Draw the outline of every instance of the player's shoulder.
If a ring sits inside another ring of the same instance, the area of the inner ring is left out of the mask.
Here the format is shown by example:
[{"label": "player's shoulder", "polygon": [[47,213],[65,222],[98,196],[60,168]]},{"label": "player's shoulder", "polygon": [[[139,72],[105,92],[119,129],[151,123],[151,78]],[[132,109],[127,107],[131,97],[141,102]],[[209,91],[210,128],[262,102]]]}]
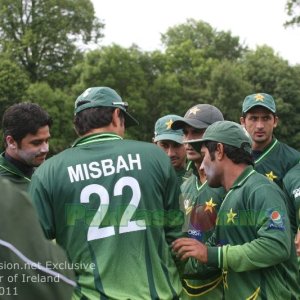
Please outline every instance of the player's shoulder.
[{"label": "player's shoulder", "polygon": [[132,140],[123,140],[122,142],[125,149],[129,150],[134,149],[138,152],[142,154],[144,153],[145,154],[149,157],[162,156],[164,157],[167,156],[163,150],[159,147],[153,143],[149,142]]},{"label": "player's shoulder", "polygon": [[300,152],[294,148],[283,142],[279,141],[278,142],[279,148],[286,153],[289,153],[295,156],[300,158]]},{"label": "player's shoulder", "polygon": [[285,175],[283,179],[284,182],[291,180],[297,179],[295,180],[299,181],[298,180],[300,181],[300,162],[298,163],[289,170]]},{"label": "player's shoulder", "polygon": [[64,150],[47,158],[35,171],[35,173],[39,173],[42,170],[59,166],[62,166],[66,160],[67,158],[74,157],[75,154],[74,151],[75,148],[68,148]]},{"label": "player's shoulder", "polygon": [[281,193],[281,189],[279,187],[275,182],[271,180],[267,177],[260,173],[256,171],[247,179],[248,182],[248,186],[247,184],[248,189],[252,192],[268,195],[269,191],[271,190],[276,192]]},{"label": "player's shoulder", "polygon": [[151,142],[143,141],[133,140],[129,139],[126,139],[122,140],[122,143],[126,144],[130,146],[137,146],[141,148],[146,148],[161,149],[158,146]]}]

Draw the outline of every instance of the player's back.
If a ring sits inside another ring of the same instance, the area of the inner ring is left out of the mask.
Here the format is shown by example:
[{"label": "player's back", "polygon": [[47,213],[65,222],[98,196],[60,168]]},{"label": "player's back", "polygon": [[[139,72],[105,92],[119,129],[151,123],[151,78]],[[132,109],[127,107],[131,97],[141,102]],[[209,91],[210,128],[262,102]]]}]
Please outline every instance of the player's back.
[{"label": "player's back", "polygon": [[117,139],[108,139],[105,133],[86,143],[82,140],[73,147],[48,160],[39,168],[34,176],[30,189],[41,218],[43,227],[48,237],[53,238],[66,249],[78,278],[79,285],[78,296],[85,295],[91,299],[99,299],[101,295],[110,299],[174,299],[181,293],[181,286],[177,269],[168,245],[181,234],[181,218],[178,201],[179,190],[176,176],[169,159],[164,152],[154,145],[147,143]]}]

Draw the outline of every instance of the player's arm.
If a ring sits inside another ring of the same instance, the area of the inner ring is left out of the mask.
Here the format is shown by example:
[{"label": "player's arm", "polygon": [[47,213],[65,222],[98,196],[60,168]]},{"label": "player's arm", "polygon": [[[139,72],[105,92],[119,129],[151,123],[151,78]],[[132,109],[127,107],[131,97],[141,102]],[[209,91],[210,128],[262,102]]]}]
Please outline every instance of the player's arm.
[{"label": "player's arm", "polygon": [[285,176],[283,179],[283,189],[288,196],[292,201],[293,217],[292,215],[293,220],[290,220],[295,222],[297,227],[295,238],[294,240],[297,254],[297,256],[300,256],[300,201],[300,165],[299,163],[296,165],[291,169],[289,171]]},{"label": "player's arm", "polygon": [[53,218],[53,213],[52,206],[50,202],[45,188],[41,179],[38,175],[36,170],[36,173],[32,177],[29,187],[28,191],[31,198],[34,206],[38,214],[39,220],[45,235],[49,239],[55,239],[55,234]]},{"label": "player's arm", "polygon": [[290,205],[293,215],[293,222],[296,222],[297,229],[299,230],[300,228],[300,213],[299,215],[300,209],[300,163],[298,163],[298,164],[288,171],[283,179],[283,189],[288,196],[291,201]]},{"label": "player's arm", "polygon": [[217,266],[211,266],[202,262],[207,262],[207,251],[208,247],[215,247],[215,234],[213,234],[208,241],[204,244],[197,240],[192,238],[181,238],[174,241],[172,245],[173,249],[177,256],[186,261],[183,274],[183,278],[190,279],[196,278],[199,279],[204,279],[215,278],[216,275],[220,275],[221,271]]},{"label": "player's arm", "polygon": [[[208,265],[226,270],[230,268],[236,272],[242,272],[271,266],[277,264],[289,258],[291,247],[291,237],[290,226],[284,202],[277,190],[273,189],[268,189],[268,186],[264,186],[264,191],[257,189],[251,196],[256,204],[257,211],[260,212],[257,223],[257,238],[250,242],[235,246],[227,245],[219,247],[212,247],[201,244],[196,247],[192,245],[190,239],[182,239],[176,242],[174,250],[184,259],[190,257]],[[274,226],[269,213],[272,206],[274,211],[280,212],[280,221]],[[267,195],[264,197],[261,195]]]},{"label": "player's arm", "polygon": [[184,221],[184,214],[180,208],[179,200],[180,194],[180,187],[177,179],[176,174],[171,164],[168,164],[169,171],[169,175],[166,181],[164,199],[165,221],[165,230],[167,242],[171,245],[174,240],[184,236],[182,232],[182,228]]}]

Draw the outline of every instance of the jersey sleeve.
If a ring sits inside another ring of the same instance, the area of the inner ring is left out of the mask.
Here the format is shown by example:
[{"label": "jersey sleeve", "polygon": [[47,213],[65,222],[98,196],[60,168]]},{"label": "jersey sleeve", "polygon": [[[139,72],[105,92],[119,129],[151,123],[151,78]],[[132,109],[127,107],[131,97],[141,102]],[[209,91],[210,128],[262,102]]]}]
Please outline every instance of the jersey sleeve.
[{"label": "jersey sleeve", "polygon": [[34,206],[37,211],[41,225],[45,235],[49,239],[55,239],[55,231],[53,211],[52,206],[50,201],[46,190],[40,177],[35,174],[32,177],[28,192],[32,200]]},{"label": "jersey sleeve", "polygon": [[[45,238],[40,226],[36,213],[30,200],[25,192],[20,192],[14,185],[0,181],[1,192],[0,203],[0,223],[1,229],[0,236],[1,266],[11,264],[14,268],[2,268],[1,273],[2,276],[1,287],[7,291],[12,291],[15,293],[6,299],[12,299],[14,295],[18,299],[71,299],[74,288],[76,286],[74,273],[72,269],[67,267],[69,263],[66,255],[62,248]],[[11,278],[18,278],[12,282],[6,279]],[[41,278],[47,278],[46,281]]]},{"label": "jersey sleeve", "polygon": [[291,223],[295,222],[295,226],[299,229],[300,223],[300,213],[299,215],[300,209],[300,163],[299,163],[291,169],[285,176],[283,179],[283,189],[287,195],[290,201],[289,205],[291,213],[290,212],[291,218]]},{"label": "jersey sleeve", "polygon": [[291,234],[289,221],[283,198],[283,193],[278,189],[270,188],[271,185],[265,185],[261,188],[257,189],[251,194],[250,199],[251,205],[257,213],[254,221],[256,225],[256,238],[250,241],[240,245],[227,245],[220,247],[212,247],[208,248],[208,263],[212,265],[216,266],[225,270],[230,269],[236,272],[240,272],[269,267],[275,265],[288,259],[290,255],[291,247]]},{"label": "jersey sleeve", "polygon": [[164,204],[165,214],[166,212],[165,219],[166,223],[165,229],[167,242],[170,244],[178,238],[183,236],[182,230],[182,226],[184,222],[184,215],[180,208],[179,202],[180,188],[175,172],[173,168],[170,163],[169,170],[169,175],[167,179],[165,187]]},{"label": "jersey sleeve", "polygon": [[[166,181],[165,190],[164,200],[165,220],[165,227],[164,229],[167,242],[171,252],[172,250],[172,242],[179,238],[184,236],[184,233],[182,232],[182,228],[184,221],[184,215],[180,208],[179,202],[180,188],[177,178],[176,173],[170,163],[169,166],[169,175]],[[181,261],[180,259],[176,257],[175,253],[172,253],[173,258],[180,274],[182,275],[185,262]]]}]

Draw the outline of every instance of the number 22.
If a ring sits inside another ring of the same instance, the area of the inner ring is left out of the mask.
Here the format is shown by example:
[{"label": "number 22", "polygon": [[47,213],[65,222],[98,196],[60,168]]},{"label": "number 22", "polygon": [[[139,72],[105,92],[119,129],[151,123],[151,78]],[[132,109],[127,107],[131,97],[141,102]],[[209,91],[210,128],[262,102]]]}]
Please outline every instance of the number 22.
[{"label": "number 22", "polygon": [[[91,194],[97,194],[100,199],[100,204],[98,209],[91,223],[92,225],[89,226],[87,238],[88,241],[105,238],[110,236],[115,235],[115,227],[111,226],[100,228],[99,227],[104,218],[107,212],[110,200],[108,192],[105,187],[97,184],[92,184],[85,187],[82,191],[80,195],[80,203],[89,203],[89,199]],[[137,224],[137,221],[126,221],[132,217],[139,203],[141,198],[141,194],[140,187],[138,182],[135,178],[127,176],[119,179],[116,183],[114,187],[113,195],[118,196],[122,195],[123,189],[125,186],[129,186],[132,190],[132,197],[129,204],[125,210],[123,214],[120,222],[123,226],[119,227],[119,233],[121,234],[135,231],[146,230],[145,220],[138,220],[139,224]],[[99,226],[94,226],[97,222]],[[131,210],[133,206],[135,209]],[[128,226],[124,226],[125,223]]]}]

